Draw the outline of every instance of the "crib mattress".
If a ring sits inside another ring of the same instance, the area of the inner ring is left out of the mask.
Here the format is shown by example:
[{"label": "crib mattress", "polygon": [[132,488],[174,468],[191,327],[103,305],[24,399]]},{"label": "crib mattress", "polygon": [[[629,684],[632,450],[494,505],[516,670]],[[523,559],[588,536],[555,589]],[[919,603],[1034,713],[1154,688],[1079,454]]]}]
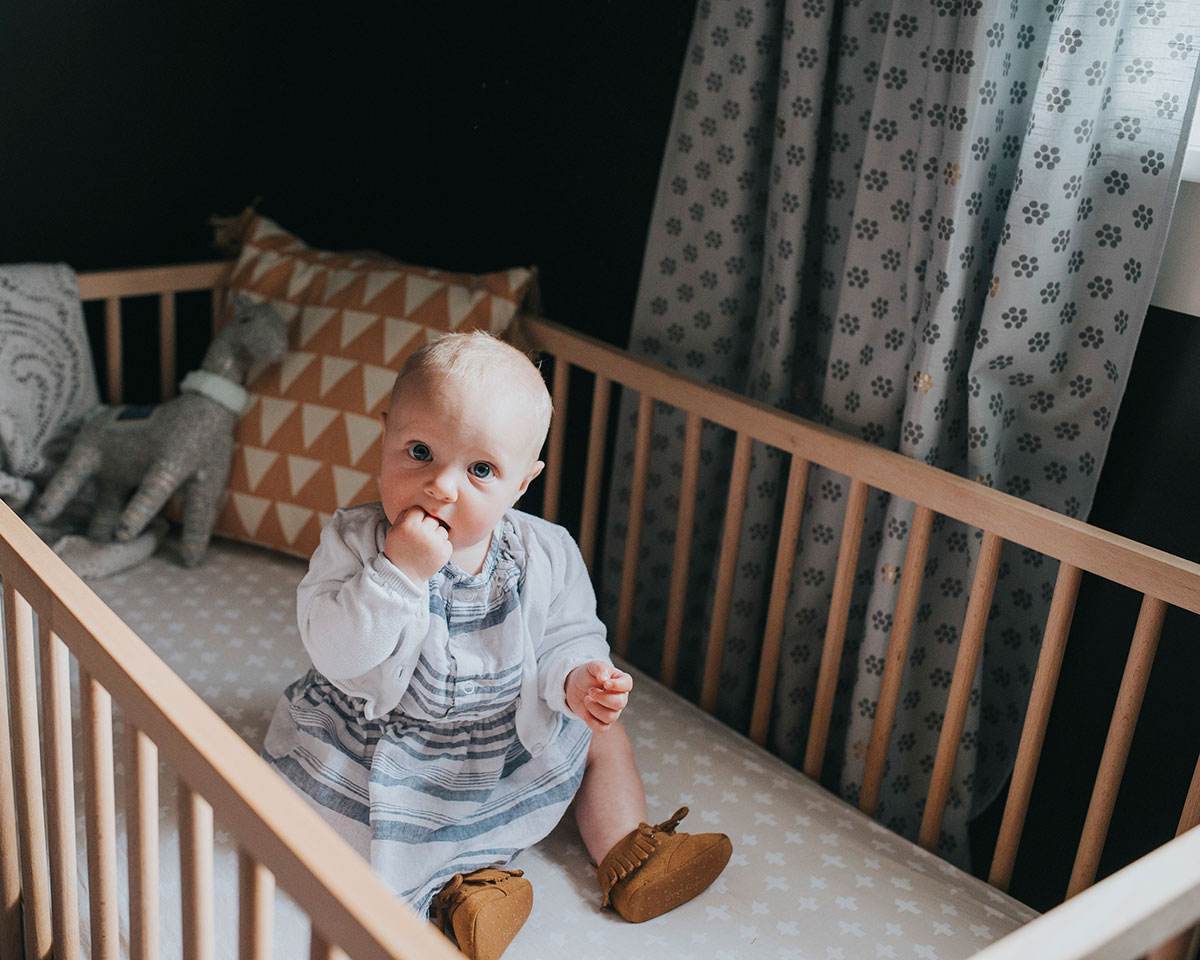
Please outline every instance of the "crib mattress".
[{"label": "crib mattress", "polygon": [[[623,718],[644,777],[651,820],[665,819],[681,804],[692,810],[680,829],[725,831],[732,839],[734,855],[723,876],[700,897],[665,916],[636,926],[599,907],[601,896],[586,853],[570,816],[543,842],[514,861],[535,886],[535,910],[505,955],[518,960],[676,958],[772,958],[921,958],[939,960],[968,956],[1036,915],[1032,910],[890,832],[656,682],[633,670],[636,688]],[[138,567],[94,584],[96,592],[255,749],[260,746],[279,692],[309,666],[295,626],[295,589],[306,568],[303,562],[243,544],[216,540],[203,567],[187,572],[163,552]],[[179,912],[180,892],[174,779],[164,771],[161,784],[161,956],[181,957]],[[237,846],[217,818],[214,860],[216,917],[233,917],[237,910]],[[308,922],[282,892],[277,898],[275,957],[307,956]],[[219,923],[216,932],[217,957],[237,957],[236,924]],[[123,798],[118,794],[118,858],[125,885]],[[123,955],[127,953],[128,917],[121,916]],[[87,938],[85,893],[83,935]]]}]

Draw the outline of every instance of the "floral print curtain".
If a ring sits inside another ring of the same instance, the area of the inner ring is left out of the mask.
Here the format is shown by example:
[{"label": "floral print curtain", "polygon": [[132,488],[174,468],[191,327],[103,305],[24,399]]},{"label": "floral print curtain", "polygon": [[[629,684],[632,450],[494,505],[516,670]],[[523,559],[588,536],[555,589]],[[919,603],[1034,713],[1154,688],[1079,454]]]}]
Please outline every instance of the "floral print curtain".
[{"label": "floral print curtain", "polygon": [[[1200,4],[1154,0],[860,0],[699,0],[663,164],[631,335],[631,349],[673,367],[1074,517],[1087,517],[1161,254],[1196,91]],[[966,821],[997,795],[1009,772],[1056,573],[1053,561],[1006,546],[941,840],[942,855],[966,863]],[[934,529],[879,813],[886,825],[911,837],[917,833],[981,533],[940,517]],[[858,794],[913,507],[877,494],[870,499],[838,690],[839,705],[825,765],[830,783],[852,802]],[[849,483],[846,477],[812,469],[784,637],[769,747],[795,764],[802,760]],[[719,714],[743,728],[748,720],[788,464],[778,452],[755,448],[721,683]],[[632,660],[657,665],[666,611],[657,603],[670,569],[683,433],[682,417],[658,409]],[[729,473],[733,437],[711,426],[705,432],[689,598],[689,642],[704,643],[716,560]],[[615,611],[625,527],[613,521],[607,535],[600,602]],[[630,464],[636,395],[623,398],[617,462]],[[685,667],[681,687],[694,692],[698,678]],[[617,480],[614,501],[628,500],[628,481]]]}]

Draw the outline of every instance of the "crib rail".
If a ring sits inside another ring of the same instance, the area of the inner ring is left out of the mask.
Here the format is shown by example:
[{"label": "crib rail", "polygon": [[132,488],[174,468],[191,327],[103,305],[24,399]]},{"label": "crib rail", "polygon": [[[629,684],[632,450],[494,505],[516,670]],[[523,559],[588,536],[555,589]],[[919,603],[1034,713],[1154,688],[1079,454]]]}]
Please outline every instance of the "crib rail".
[{"label": "crib rail", "polygon": [[[679,409],[700,414],[703,419],[858,480],[875,489],[932,509],[946,516],[992,532],[1008,541],[1017,543],[1195,613],[1200,613],[1200,565],[1066,516],[811,422],[725,389],[707,385],[545,319],[525,317],[521,324],[531,345],[567,363]],[[550,473],[548,460],[547,486],[560,481]]]},{"label": "crib rail", "polygon": [[[308,805],[5,506],[0,502],[0,551],[7,657],[0,659],[0,681],[7,690],[9,710],[0,710],[0,907],[0,956],[16,958],[79,957],[79,946],[67,657],[76,656],[80,668],[92,954],[93,960],[118,956],[117,905],[112,704],[120,706],[126,718],[129,797],[131,940],[134,960],[156,957],[157,901],[158,758],[180,776],[184,957],[207,960],[213,952],[212,850],[213,810],[217,808],[241,850],[241,956],[267,958],[273,877],[313,920],[313,957],[444,960],[460,956],[442,936],[395,901],[370,868]],[[35,679],[40,649],[43,694],[39,705]]]},{"label": "crib rail", "polygon": [[141,296],[158,296],[160,351],[160,389],[163,400],[173,396],[176,388],[175,346],[176,342],[176,296],[182,292],[211,291],[211,320],[214,333],[219,326],[223,304],[220,294],[231,269],[231,262],[221,261],[177,266],[145,268],[84,274],[78,276],[80,296],[84,302],[102,300],[105,304],[106,397],[110,404],[122,404],[123,362],[122,299]]},{"label": "crib rail", "polygon": [[[1067,892],[1072,897],[1094,882],[1166,609],[1171,606],[1200,614],[1200,565],[1166,553],[780,411],[765,404],[698,382],[541,318],[523,318],[522,335],[527,344],[552,358],[556,417],[564,420],[569,377],[576,368],[595,377],[592,423],[607,424],[612,385],[636,392],[639,398],[615,646],[622,656],[628,653],[655,404],[666,404],[687,413],[669,619],[659,676],[673,685],[681,640],[678,615],[687,575],[701,425],[709,421],[736,433],[716,588],[699,701],[708,712],[715,711],[752,442],[767,444],[792,457],[754,698],[750,737],[764,744],[772,705],[783,620],[809,466],[820,465],[851,478],[804,764],[805,773],[818,779],[825,751],[868,493],[879,490],[915,505],[859,803],[865,813],[875,812],[920,590],[932,523],[937,513],[981,529],[983,534],[918,839],[926,849],[936,850],[1004,543],[1017,543],[1061,562],[989,882],[1005,890],[1009,885],[1083,571],[1142,593],[1143,602]],[[589,566],[593,565],[600,489],[591,479],[602,474],[603,443],[589,439],[580,543]],[[551,437],[547,456],[546,501],[554,520],[563,459],[561,431]],[[1177,830],[1180,836],[1200,822],[1200,761]],[[1159,956],[1174,956],[1186,946],[1181,940]]]},{"label": "crib rail", "polygon": [[[1146,947],[1195,923],[1197,891],[1200,887],[1200,829],[1193,829],[1010,934],[975,955],[980,960],[1129,960],[1146,955]],[[1153,956],[1187,955],[1189,935],[1182,934],[1175,953],[1159,952]]]}]

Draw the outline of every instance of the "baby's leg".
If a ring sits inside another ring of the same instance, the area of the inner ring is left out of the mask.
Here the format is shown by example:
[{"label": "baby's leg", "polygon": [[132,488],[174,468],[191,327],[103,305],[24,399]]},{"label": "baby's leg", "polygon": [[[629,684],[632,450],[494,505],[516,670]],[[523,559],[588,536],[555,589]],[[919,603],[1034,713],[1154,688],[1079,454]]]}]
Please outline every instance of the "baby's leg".
[{"label": "baby's leg", "polygon": [[603,897],[602,906],[610,905],[625,919],[635,923],[654,918],[693,898],[709,887],[728,863],[732,850],[728,836],[715,833],[693,834],[676,832],[675,828],[689,810],[681,806],[670,819],[654,826],[646,824],[645,794],[628,737],[618,722],[603,733],[593,734],[583,781],[575,799],[576,815],[582,838],[595,864]]},{"label": "baby's leg", "polygon": [[634,760],[632,746],[619,720],[603,733],[593,733],[583,780],[574,802],[576,818],[581,835],[594,863],[599,864],[616,843],[646,820],[647,814],[643,784]]}]

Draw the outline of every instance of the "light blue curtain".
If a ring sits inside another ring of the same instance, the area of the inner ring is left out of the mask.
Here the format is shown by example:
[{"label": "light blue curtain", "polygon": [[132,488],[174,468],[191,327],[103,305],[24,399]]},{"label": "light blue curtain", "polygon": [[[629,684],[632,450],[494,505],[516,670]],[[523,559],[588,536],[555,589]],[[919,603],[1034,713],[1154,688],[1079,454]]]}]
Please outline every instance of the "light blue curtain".
[{"label": "light blue curtain", "polygon": [[[632,350],[681,370],[1072,516],[1087,517],[1161,254],[1196,90],[1200,3],[1125,0],[950,0],[731,2],[699,1],[659,184],[630,341]],[[942,854],[966,864],[966,822],[995,796],[1009,772],[1056,572],[1054,562],[1010,546],[1005,550],[941,842]],[[905,835],[916,836],[981,534],[941,517],[936,521],[880,809],[882,822]],[[878,494],[870,499],[838,692],[839,706],[826,764],[834,786],[853,802],[858,792],[911,518],[911,506]],[[812,470],[787,618],[769,747],[794,763],[802,760],[848,487],[845,476]],[[786,458],[758,447],[753,462],[718,712],[736,725],[747,723],[787,469]],[[658,410],[632,660],[655,666],[666,612],[659,603],[670,568],[683,432],[681,417]],[[704,643],[714,570],[701,559],[717,556],[733,439],[713,426],[706,431],[689,598],[689,643]],[[624,537],[622,523],[608,528],[601,604],[614,613]],[[630,464],[635,397],[623,398],[617,463]],[[628,471],[617,470],[613,501],[628,500]]]}]

